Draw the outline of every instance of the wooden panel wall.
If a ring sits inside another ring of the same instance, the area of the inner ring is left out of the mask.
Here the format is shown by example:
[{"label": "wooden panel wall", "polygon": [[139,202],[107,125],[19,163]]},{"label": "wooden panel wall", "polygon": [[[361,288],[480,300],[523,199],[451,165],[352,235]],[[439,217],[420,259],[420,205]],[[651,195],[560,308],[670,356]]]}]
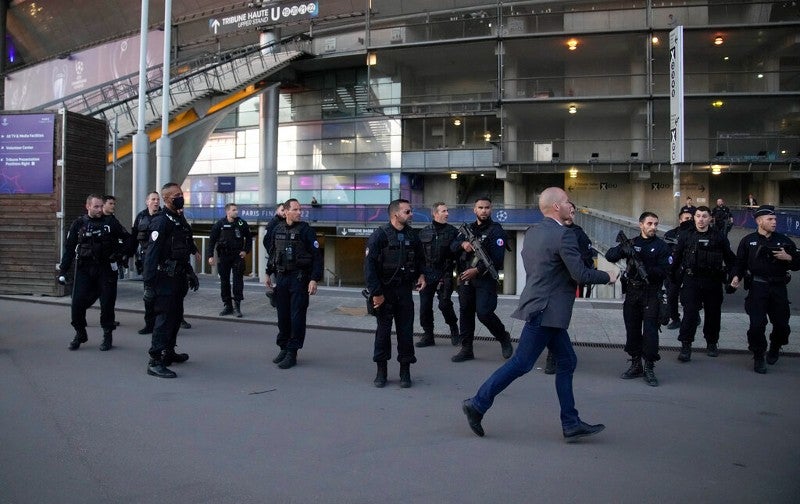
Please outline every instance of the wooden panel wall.
[{"label": "wooden panel wall", "polygon": [[[0,194],[0,293],[21,294],[64,295],[65,289],[57,283],[55,267],[61,258],[62,226],[57,214],[61,209],[61,168],[54,160],[53,172],[53,192],[49,194],[28,195],[22,194]],[[72,113],[66,113],[66,129],[61,115],[56,113],[56,125],[54,155],[55,160],[64,159],[65,203],[63,230],[65,234],[73,220],[85,213],[85,197],[91,193],[103,194],[105,183],[105,170],[107,137],[106,122]],[[62,153],[62,135],[65,130],[66,136]]]}]

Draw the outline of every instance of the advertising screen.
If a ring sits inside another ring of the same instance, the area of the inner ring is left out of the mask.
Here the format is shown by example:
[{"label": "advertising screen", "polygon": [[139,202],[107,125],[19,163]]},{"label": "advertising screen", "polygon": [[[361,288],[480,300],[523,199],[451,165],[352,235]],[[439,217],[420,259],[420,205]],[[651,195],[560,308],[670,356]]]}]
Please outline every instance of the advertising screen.
[{"label": "advertising screen", "polygon": [[53,192],[54,182],[53,178],[54,144],[54,124],[55,118],[53,114],[26,114],[22,115],[0,115],[0,194],[48,194]]}]

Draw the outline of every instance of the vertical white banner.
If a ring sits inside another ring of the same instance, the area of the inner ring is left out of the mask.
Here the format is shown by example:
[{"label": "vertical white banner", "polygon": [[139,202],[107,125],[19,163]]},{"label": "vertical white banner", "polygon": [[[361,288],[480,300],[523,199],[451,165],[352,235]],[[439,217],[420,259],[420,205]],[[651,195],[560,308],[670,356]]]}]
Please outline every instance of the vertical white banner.
[{"label": "vertical white banner", "polygon": [[669,41],[670,67],[669,72],[670,86],[670,135],[671,139],[670,152],[670,164],[684,163],[684,97],[683,40],[683,26],[678,26],[669,32]]}]

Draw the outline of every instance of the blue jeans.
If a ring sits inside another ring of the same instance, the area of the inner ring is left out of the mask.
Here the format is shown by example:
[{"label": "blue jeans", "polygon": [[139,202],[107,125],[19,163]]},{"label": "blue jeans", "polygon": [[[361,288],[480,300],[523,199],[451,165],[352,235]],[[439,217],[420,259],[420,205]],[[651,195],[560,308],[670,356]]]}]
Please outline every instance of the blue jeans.
[{"label": "blue jeans", "polygon": [[561,410],[560,416],[563,430],[578,426],[580,421],[575,405],[572,387],[573,375],[577,362],[577,357],[573,349],[568,333],[565,329],[541,326],[541,314],[537,314],[526,323],[521,334],[519,343],[514,355],[485,381],[471,401],[474,408],[483,414],[492,406],[495,397],[517,378],[529,372],[546,346],[556,358],[556,371],[555,384]]}]

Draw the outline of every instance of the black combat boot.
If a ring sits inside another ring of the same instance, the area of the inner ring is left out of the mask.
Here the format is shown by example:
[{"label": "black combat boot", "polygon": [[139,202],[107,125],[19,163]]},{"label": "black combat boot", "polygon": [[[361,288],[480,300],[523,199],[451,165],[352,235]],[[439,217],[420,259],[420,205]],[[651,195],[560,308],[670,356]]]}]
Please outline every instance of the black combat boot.
[{"label": "black combat boot", "polygon": [[632,379],[644,376],[644,371],[642,365],[642,361],[641,356],[635,355],[630,358],[631,364],[629,369],[624,372],[620,375],[620,378],[625,379]]},{"label": "black combat boot", "polygon": [[715,343],[708,343],[707,346],[707,356],[712,357],[718,357],[719,355],[718,345]]},{"label": "black combat boot", "polygon": [[103,340],[99,348],[100,351],[107,351],[111,349],[113,345],[112,346],[113,340],[113,330],[104,330]]},{"label": "black combat boot", "polygon": [[240,309],[240,303],[242,303],[238,300],[234,300],[233,303],[233,314],[238,318],[242,318],[243,316]]},{"label": "black combat boot", "polygon": [[425,332],[425,333],[415,345],[416,347],[423,348],[421,347],[435,346],[435,342],[434,337],[432,333]]},{"label": "black combat boot", "polygon": [[287,354],[287,350],[285,348],[281,348],[280,352],[278,353],[276,357],[272,359],[273,363],[277,364],[283,361]]},{"label": "black combat boot", "polygon": [[166,367],[163,360],[163,352],[161,357],[155,358],[151,358],[148,365],[147,372],[148,375],[155,376],[161,378],[175,378],[177,377],[176,373]]},{"label": "black combat boot", "polygon": [[73,351],[78,349],[82,343],[88,342],[88,336],[85,328],[76,330],[76,333],[73,339],[69,345],[68,348]]},{"label": "black combat boot", "polygon": [[552,375],[556,373],[556,362],[554,354],[548,350],[544,371],[545,374]]},{"label": "black combat boot", "polygon": [[288,369],[295,366],[297,362],[296,357],[297,359],[297,349],[288,349],[285,358],[277,365],[281,369]]},{"label": "black combat boot", "polygon": [[678,360],[682,362],[688,362],[691,360],[692,346],[691,342],[682,342],[682,346],[678,358]]},{"label": "black combat boot", "polygon": [[384,388],[387,382],[387,361],[376,361],[377,367],[377,372],[376,376],[374,380],[374,386],[378,388]]},{"label": "black combat boot", "polygon": [[409,388],[412,386],[412,382],[410,374],[410,363],[401,363],[400,368],[400,388]]},{"label": "black combat boot", "polygon": [[458,325],[455,323],[450,326],[451,343],[453,346],[457,346],[461,343],[461,338],[459,329]]},{"label": "black combat boot", "polygon": [[230,302],[229,302],[224,305],[224,306],[223,310],[219,313],[219,316],[224,316],[229,315],[234,313],[232,305]]},{"label": "black combat boot", "polygon": [[505,332],[504,336],[499,340],[501,345],[501,352],[504,359],[509,359],[513,354],[513,346],[511,341],[511,337],[509,333]]},{"label": "black combat boot", "polygon": [[771,343],[768,351],[766,355],[766,362],[771,365],[775,365],[778,360],[780,355],[780,350],[781,346],[774,343]]},{"label": "black combat boot", "polygon": [[138,334],[143,335],[152,334],[153,330],[153,327],[149,326],[146,326],[139,330],[138,329]]},{"label": "black combat boot", "polygon": [[767,370],[764,351],[754,352],[754,371],[759,374],[766,374]]},{"label": "black combat boot", "polygon": [[474,359],[474,354],[471,346],[467,347],[462,345],[462,347],[459,352],[455,355],[451,357],[451,362],[461,362]]},{"label": "black combat boot", "polygon": [[644,379],[646,383],[650,386],[655,387],[659,385],[659,383],[654,373],[654,361],[645,361],[644,370]]},{"label": "black combat boot", "polygon": [[164,356],[162,359],[165,366],[169,366],[175,363],[183,363],[189,360],[189,355],[186,353],[176,353],[173,347],[172,349],[165,351]]},{"label": "black combat boot", "polygon": [[191,327],[192,327],[190,323],[184,319],[182,319],[180,323],[180,327],[184,329],[191,329]]}]

